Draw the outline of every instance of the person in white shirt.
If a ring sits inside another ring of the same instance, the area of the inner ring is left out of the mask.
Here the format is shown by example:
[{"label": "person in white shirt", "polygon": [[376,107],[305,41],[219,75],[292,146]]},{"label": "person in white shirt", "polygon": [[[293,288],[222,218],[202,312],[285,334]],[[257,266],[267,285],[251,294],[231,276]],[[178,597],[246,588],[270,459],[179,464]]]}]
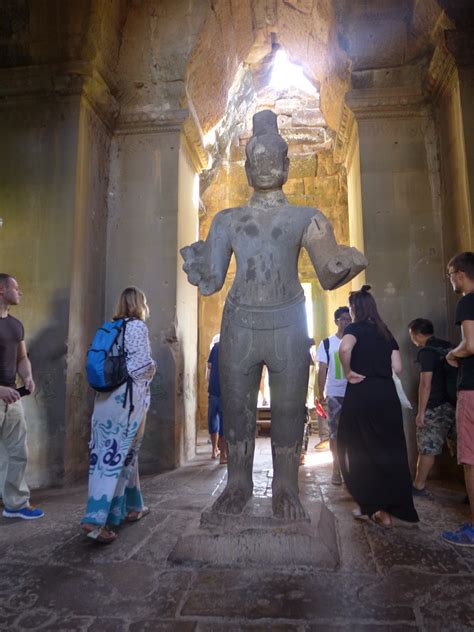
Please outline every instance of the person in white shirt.
[{"label": "person in white shirt", "polygon": [[[336,485],[341,485],[342,481],[337,450],[337,434],[339,419],[347,383],[339,357],[339,347],[345,329],[352,321],[348,306],[338,307],[334,314],[334,319],[337,329],[335,334],[321,341],[317,351],[316,357],[318,364],[318,383],[319,399],[322,404],[327,404],[329,437],[329,447],[333,456],[333,471],[331,482]],[[315,447],[319,449],[325,449],[324,439]]]}]

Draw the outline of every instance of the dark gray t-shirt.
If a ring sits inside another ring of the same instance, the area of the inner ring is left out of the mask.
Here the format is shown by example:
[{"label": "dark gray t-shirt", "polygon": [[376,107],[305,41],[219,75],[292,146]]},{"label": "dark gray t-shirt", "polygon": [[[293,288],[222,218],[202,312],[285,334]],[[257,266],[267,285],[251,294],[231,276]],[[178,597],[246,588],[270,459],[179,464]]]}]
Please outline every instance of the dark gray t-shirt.
[{"label": "dark gray t-shirt", "polygon": [[17,368],[17,360],[19,343],[24,340],[24,329],[22,323],[17,319],[10,315],[5,318],[0,318],[0,385],[10,387],[14,387],[16,378]]}]

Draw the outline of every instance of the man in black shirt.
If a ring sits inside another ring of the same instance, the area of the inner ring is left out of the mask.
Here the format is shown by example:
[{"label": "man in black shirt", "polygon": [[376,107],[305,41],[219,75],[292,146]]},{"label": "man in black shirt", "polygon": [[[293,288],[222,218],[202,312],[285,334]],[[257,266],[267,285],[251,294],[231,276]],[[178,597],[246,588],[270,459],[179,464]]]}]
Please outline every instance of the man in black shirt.
[{"label": "man in black shirt", "polygon": [[446,341],[435,337],[433,324],[429,319],[418,318],[409,323],[408,328],[411,340],[420,350],[417,357],[417,361],[420,365],[420,377],[418,393],[418,407],[416,419],[416,429],[417,445],[419,454],[417,464],[416,476],[413,485],[413,495],[430,497],[429,493],[425,488],[427,478],[435,460],[435,456],[441,454],[445,439],[452,455],[455,456],[456,436],[455,403],[450,400],[446,385],[447,381],[446,361],[443,356],[453,345]]},{"label": "man in black shirt", "polygon": [[459,345],[447,354],[447,361],[454,366],[458,366],[457,402],[456,413],[458,438],[457,445],[458,463],[463,464],[467,493],[469,498],[471,515],[470,521],[454,532],[445,531],[442,535],[443,539],[455,545],[474,547],[474,251],[461,253],[450,260],[447,267],[449,279],[455,292],[462,295],[456,309],[455,323],[461,327],[462,340]]},{"label": "man in black shirt", "polygon": [[29,520],[42,517],[44,513],[41,509],[32,507],[29,502],[30,493],[25,481],[25,474],[27,459],[26,424],[23,409],[19,394],[15,387],[17,373],[20,377],[27,391],[33,394],[35,386],[32,376],[31,365],[27,355],[24,339],[24,330],[21,322],[9,314],[10,306],[19,304],[22,294],[15,278],[7,274],[0,273],[0,400],[0,440],[6,449],[8,460],[2,495],[4,505],[3,516],[7,518],[18,518]]}]

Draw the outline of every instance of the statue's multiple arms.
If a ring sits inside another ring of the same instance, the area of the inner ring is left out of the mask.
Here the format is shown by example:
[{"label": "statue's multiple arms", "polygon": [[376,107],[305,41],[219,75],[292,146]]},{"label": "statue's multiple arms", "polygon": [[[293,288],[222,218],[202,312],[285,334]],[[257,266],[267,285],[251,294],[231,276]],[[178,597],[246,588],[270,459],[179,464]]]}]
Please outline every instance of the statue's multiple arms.
[{"label": "statue's multiple arms", "polygon": [[181,249],[180,253],[184,260],[183,269],[187,276],[190,283],[198,287],[202,295],[211,295],[222,288],[230,261],[232,250],[224,217],[220,212],[214,219],[206,241],[198,241]]},{"label": "statue's multiple arms", "polygon": [[318,212],[311,220],[303,236],[303,244],[309,255],[322,287],[326,290],[332,290],[345,284],[367,267],[368,262],[364,255],[355,248],[337,244],[332,226],[322,213]]}]

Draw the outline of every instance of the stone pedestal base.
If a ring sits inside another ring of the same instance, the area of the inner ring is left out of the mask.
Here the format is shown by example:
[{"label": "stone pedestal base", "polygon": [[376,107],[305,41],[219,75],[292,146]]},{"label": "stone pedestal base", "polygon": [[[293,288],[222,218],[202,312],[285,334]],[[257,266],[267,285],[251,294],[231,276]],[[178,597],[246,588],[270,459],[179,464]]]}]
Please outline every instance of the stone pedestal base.
[{"label": "stone pedestal base", "polygon": [[171,563],[239,567],[258,566],[263,568],[293,565],[298,566],[310,566],[328,570],[334,570],[340,561],[336,535],[334,515],[321,503],[312,503],[309,512],[310,520],[291,522],[275,519],[272,514],[271,498],[254,499],[250,501],[242,514],[237,516],[216,513],[206,510],[202,513],[200,526],[191,525],[179,539],[168,559]]}]

